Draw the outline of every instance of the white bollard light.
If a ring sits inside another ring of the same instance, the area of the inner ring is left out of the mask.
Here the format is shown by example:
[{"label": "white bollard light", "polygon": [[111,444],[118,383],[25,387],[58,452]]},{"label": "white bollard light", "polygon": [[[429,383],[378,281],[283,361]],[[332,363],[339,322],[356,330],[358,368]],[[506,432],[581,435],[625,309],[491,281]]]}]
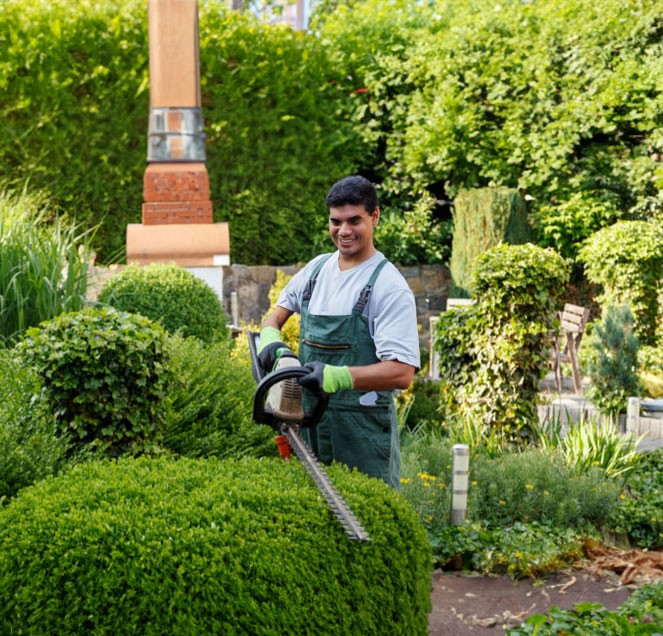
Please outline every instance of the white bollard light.
[{"label": "white bollard light", "polygon": [[452,468],[452,497],[450,521],[451,525],[458,525],[467,518],[467,505],[469,478],[469,449],[468,445],[462,444],[457,444],[453,446]]}]

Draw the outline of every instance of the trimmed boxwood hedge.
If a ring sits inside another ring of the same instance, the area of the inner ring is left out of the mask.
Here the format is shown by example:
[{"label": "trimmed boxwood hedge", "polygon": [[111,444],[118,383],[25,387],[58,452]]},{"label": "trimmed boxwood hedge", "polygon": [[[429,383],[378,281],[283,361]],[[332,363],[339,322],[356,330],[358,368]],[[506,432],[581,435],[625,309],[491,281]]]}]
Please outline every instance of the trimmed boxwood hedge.
[{"label": "trimmed boxwood hedge", "polygon": [[307,634],[381,636],[426,635],[430,602],[430,550],[424,529],[405,499],[383,483],[338,465],[330,468],[332,478],[373,538],[368,544],[348,540],[299,462],[274,459],[210,460],[144,458],[97,461],[80,464],[58,478],[50,478],[23,490],[0,514],[0,621],[4,634],[75,636],[137,634],[144,636],[220,634],[281,635]]},{"label": "trimmed boxwood hedge", "polygon": [[56,420],[56,432],[69,439],[73,446],[95,448],[114,456],[127,452],[138,452],[154,441],[164,418],[164,404],[170,373],[168,369],[167,334],[161,326],[141,315],[124,313],[111,308],[88,308],[79,311],[62,314],[27,330],[25,339],[15,347],[19,359],[33,369],[41,385],[41,390]]},{"label": "trimmed boxwood hedge", "polygon": [[229,339],[229,332],[226,325],[227,317],[220,299],[209,285],[184,268],[174,264],[153,263],[146,266],[130,265],[114,276],[106,281],[97,299],[100,303],[109,305],[121,311],[143,315],[160,324],[170,333],[178,333],[185,336],[195,336],[206,342]]}]

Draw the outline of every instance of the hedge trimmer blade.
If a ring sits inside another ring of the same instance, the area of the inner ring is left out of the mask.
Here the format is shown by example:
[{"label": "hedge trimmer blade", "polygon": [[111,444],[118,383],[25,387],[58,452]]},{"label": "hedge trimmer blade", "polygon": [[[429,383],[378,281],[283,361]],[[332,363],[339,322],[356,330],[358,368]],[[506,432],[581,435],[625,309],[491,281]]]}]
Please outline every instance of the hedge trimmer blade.
[{"label": "hedge trimmer blade", "polygon": [[296,429],[289,425],[283,425],[280,432],[287,436],[293,451],[305,468],[325,500],[330,510],[340,523],[349,539],[363,541],[371,541],[370,536],[362,526],[344,499],[336,490],[330,481],[324,468],[315,457]]}]

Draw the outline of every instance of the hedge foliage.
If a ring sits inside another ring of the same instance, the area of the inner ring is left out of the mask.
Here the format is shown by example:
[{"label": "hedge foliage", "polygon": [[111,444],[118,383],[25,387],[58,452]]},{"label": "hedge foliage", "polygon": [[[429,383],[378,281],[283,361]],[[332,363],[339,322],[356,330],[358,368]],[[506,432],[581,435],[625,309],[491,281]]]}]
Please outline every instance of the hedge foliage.
[{"label": "hedge foliage", "polygon": [[164,414],[162,403],[166,397],[169,374],[167,366],[166,334],[159,325],[140,315],[121,313],[111,308],[87,308],[80,311],[63,314],[27,331],[25,339],[17,345],[17,351],[22,361],[35,371],[57,424],[56,431],[77,447],[83,446],[97,448],[112,455],[139,450],[143,445],[154,441]]},{"label": "hedge foliage", "polygon": [[[142,178],[146,165],[149,89],[146,3],[137,0],[70,3],[66,0],[35,4],[29,0],[11,0],[0,7],[0,46],[6,56],[0,69],[0,88],[4,95],[0,111],[0,171],[16,181],[30,180],[30,187],[49,190],[61,207],[86,224],[102,223],[97,238],[98,257],[106,263],[123,256],[126,224],[141,221]],[[292,262],[300,255],[313,253],[312,240],[326,228],[324,197],[332,181],[352,171],[362,148],[352,141],[358,136],[346,114],[347,80],[327,59],[327,53],[313,38],[290,29],[263,25],[254,17],[227,10],[215,2],[200,3],[200,52],[201,86],[207,142],[208,168],[216,221],[230,221],[233,258],[237,263]]]},{"label": "hedge foliage", "polygon": [[28,182],[31,189],[47,190],[58,206],[88,228],[101,223],[96,243],[100,257],[112,262],[123,256],[127,222],[140,222],[142,180],[145,164],[149,90],[148,74],[147,25],[144,3],[137,0],[96,2],[89,0],[73,3],[63,0],[45,3],[21,0],[4,2],[0,7],[0,49],[4,52],[0,70],[0,90],[3,96],[0,107],[0,172],[14,182]]},{"label": "hedge foliage", "polygon": [[584,265],[587,277],[590,281],[602,286],[603,293],[596,299],[604,309],[613,306],[628,305],[636,318],[636,332],[642,345],[655,346],[658,330],[663,328],[663,313],[661,309],[661,291],[663,287],[663,224],[640,221],[621,221],[599,231],[587,239],[581,248],[578,257]]},{"label": "hedge foliage", "polygon": [[206,634],[297,635],[311,634],[426,635],[430,605],[430,548],[423,528],[411,507],[394,491],[380,482],[336,465],[330,471],[332,478],[372,537],[371,543],[349,541],[299,462],[275,459],[230,461],[144,459],[84,463],[56,479],[47,480],[21,492],[0,514],[0,619],[5,633],[38,636],[141,633],[146,636]]},{"label": "hedge foliage", "polygon": [[457,297],[468,297],[473,262],[478,255],[502,243],[513,244],[527,243],[531,238],[528,222],[526,204],[519,192],[503,188],[484,188],[459,192],[455,200],[453,240],[450,262],[452,281],[451,295]]},{"label": "hedge foliage", "polygon": [[532,423],[537,421],[536,406],[541,378],[545,375],[548,365],[550,334],[556,325],[559,299],[569,275],[568,265],[554,250],[523,243],[523,245],[498,245],[475,258],[470,284],[475,303],[466,308],[449,310],[440,315],[435,336],[434,346],[439,355],[441,407],[449,419],[459,418],[493,429],[510,441],[520,442],[530,440]]},{"label": "hedge foliage", "polygon": [[[529,196],[539,241],[573,257],[582,239],[620,218],[660,218],[663,207],[662,185],[663,30],[658,0],[571,0],[567,2],[494,3],[490,0],[413,3],[401,0],[323,3],[310,33],[269,25],[208,0],[200,3],[200,48],[202,93],[215,221],[229,220],[234,262],[279,264],[307,260],[324,239],[324,195],[332,182],[348,173],[362,172],[378,183],[384,213],[386,254],[404,262],[423,258],[435,262],[448,254],[450,202],[460,190],[493,186],[519,189]],[[0,171],[16,183],[28,180],[31,188],[48,190],[60,206],[87,226],[102,223],[95,242],[102,262],[116,261],[124,248],[126,223],[140,221],[142,177],[145,167],[149,82],[145,3],[138,0],[91,2],[7,0],[0,5],[0,48],[4,54],[0,72]],[[424,247],[412,239],[415,224],[428,224]]]},{"label": "hedge foliage", "polygon": [[227,457],[276,455],[276,446],[273,440],[274,432],[270,427],[259,425],[252,421],[253,396],[256,386],[250,370],[250,366],[233,354],[234,346],[229,342],[204,343],[196,339],[174,336],[169,339],[169,367],[172,377],[168,392],[169,399],[168,412],[160,441],[165,448],[180,455],[191,457]]},{"label": "hedge foliage", "polygon": [[185,269],[174,264],[153,263],[146,266],[130,265],[106,281],[98,296],[98,301],[124,312],[140,314],[160,324],[170,333],[177,333],[187,336],[194,336],[206,342],[228,339],[227,316],[219,298],[209,285]]},{"label": "hedge foliage", "polygon": [[49,475],[55,474],[64,466],[68,443],[56,434],[55,421],[50,412],[47,403],[40,394],[40,384],[34,373],[18,361],[11,350],[0,347],[0,504],[4,498],[11,498],[21,489]]}]

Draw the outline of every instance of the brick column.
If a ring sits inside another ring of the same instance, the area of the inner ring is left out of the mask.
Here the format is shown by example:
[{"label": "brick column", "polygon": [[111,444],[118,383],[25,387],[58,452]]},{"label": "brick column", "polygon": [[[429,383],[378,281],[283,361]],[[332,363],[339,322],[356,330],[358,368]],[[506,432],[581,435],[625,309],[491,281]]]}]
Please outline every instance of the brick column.
[{"label": "brick column", "polygon": [[144,176],[142,224],[130,224],[127,228],[127,263],[172,262],[196,269],[195,273],[207,278],[214,277],[214,288],[219,288],[216,277],[222,277],[221,266],[229,264],[229,239],[227,223],[214,223],[208,173],[206,168],[205,140],[200,92],[198,19],[198,0],[148,0],[150,103],[147,158],[148,164]]},{"label": "brick column", "polygon": [[205,161],[205,150],[200,92],[198,20],[197,0],[148,0],[148,23],[150,54],[150,110],[148,144],[148,165],[144,178],[143,224],[150,225],[186,223],[211,223],[213,219],[209,190],[209,181]]}]

